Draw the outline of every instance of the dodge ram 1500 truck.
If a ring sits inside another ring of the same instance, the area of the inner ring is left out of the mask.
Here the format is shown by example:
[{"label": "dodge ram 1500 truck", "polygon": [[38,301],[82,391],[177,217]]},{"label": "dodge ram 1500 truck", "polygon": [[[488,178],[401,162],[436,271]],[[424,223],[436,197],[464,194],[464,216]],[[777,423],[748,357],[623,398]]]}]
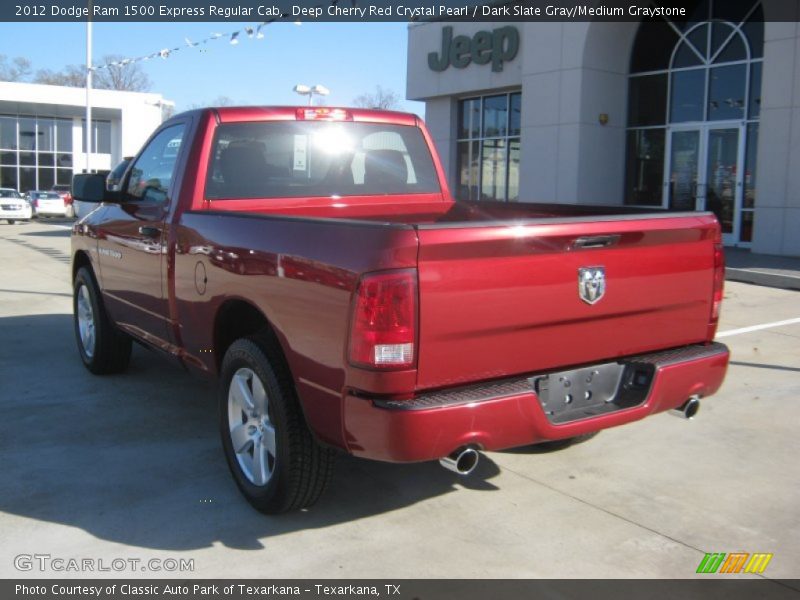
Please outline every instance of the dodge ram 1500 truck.
[{"label": "dodge ram 1500 truck", "polygon": [[712,213],[675,213],[614,207],[454,201],[428,131],[418,116],[394,112],[343,108],[229,107],[186,112],[163,123],[110,189],[99,174],[76,175],[73,196],[97,207],[73,226],[74,329],[82,362],[94,374],[121,372],[129,364],[132,340],[164,353],[188,369],[219,380],[219,419],[224,452],[237,486],[256,509],[274,513],[311,505],[324,490],[336,451],[377,460],[403,462],[436,460],[460,474],[472,471],[481,452],[577,437],[675,408],[688,417],[721,385],[728,364],[728,348],[714,341],[723,288],[723,255],[719,226]]}]

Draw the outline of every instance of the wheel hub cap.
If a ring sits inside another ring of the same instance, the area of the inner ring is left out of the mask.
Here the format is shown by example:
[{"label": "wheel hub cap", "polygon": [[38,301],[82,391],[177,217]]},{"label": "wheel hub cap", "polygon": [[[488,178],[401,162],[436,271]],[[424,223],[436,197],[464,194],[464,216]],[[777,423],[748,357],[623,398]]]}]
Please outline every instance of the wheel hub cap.
[{"label": "wheel hub cap", "polygon": [[228,402],[228,417],[230,440],[239,465],[243,473],[252,484],[262,486],[268,483],[275,469],[276,443],[275,429],[269,414],[269,399],[262,382],[252,369],[240,368],[234,374],[229,385]]}]

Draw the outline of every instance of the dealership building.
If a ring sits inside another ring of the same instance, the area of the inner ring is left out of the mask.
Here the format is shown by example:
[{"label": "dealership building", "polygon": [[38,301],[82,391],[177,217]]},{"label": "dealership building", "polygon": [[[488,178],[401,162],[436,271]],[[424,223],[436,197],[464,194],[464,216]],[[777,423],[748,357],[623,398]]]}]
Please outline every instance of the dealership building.
[{"label": "dealership building", "polygon": [[[56,184],[69,184],[74,173],[82,172],[86,167],[85,141],[86,89],[14,82],[0,82],[0,187],[14,188],[24,192],[36,189],[47,190]],[[172,104],[165,101],[160,94],[101,90],[92,90],[92,152],[89,165],[92,170],[109,170],[125,156],[133,155],[161,122],[163,106]]]},{"label": "dealership building", "polygon": [[711,210],[719,216],[726,245],[750,248],[755,253],[800,256],[800,29],[797,22],[770,21],[771,10],[799,9],[797,0],[707,0],[697,3],[684,20],[656,19],[637,22],[423,22],[409,26],[407,98],[426,102],[426,120],[442,157],[452,191],[461,199],[644,206],[676,210]]}]

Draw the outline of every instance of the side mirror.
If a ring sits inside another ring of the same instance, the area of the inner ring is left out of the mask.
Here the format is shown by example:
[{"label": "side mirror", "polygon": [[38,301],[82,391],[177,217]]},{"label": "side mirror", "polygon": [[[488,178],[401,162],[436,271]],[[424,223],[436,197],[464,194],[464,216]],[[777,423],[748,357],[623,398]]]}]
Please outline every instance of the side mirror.
[{"label": "side mirror", "polygon": [[91,203],[101,203],[105,201],[114,201],[117,199],[114,194],[107,193],[106,188],[105,175],[98,173],[90,173],[74,175],[72,183],[72,195],[74,200]]}]

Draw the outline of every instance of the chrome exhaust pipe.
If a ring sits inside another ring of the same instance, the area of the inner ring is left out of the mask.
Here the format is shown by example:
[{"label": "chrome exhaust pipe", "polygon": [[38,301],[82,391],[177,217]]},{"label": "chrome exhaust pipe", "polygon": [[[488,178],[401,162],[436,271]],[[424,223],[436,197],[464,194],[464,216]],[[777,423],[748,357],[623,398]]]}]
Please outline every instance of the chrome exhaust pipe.
[{"label": "chrome exhaust pipe", "polygon": [[462,476],[466,476],[472,473],[477,466],[480,458],[480,454],[476,449],[469,447],[463,447],[456,450],[448,456],[444,457],[439,460],[440,465],[445,468]]},{"label": "chrome exhaust pipe", "polygon": [[697,414],[700,408],[700,400],[699,396],[692,396],[683,404],[681,406],[671,410],[669,413],[681,418],[692,419]]}]

